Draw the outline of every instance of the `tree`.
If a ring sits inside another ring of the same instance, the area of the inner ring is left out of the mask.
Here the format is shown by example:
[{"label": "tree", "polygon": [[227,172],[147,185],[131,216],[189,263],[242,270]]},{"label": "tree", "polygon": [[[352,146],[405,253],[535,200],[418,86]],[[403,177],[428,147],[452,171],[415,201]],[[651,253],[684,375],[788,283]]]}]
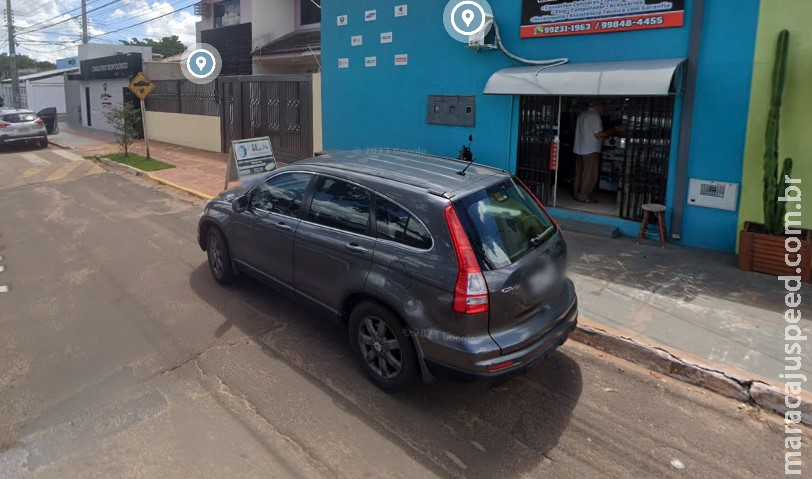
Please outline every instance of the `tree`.
[{"label": "tree", "polygon": [[140,121],[140,109],[135,107],[133,104],[126,102],[112,106],[104,114],[105,119],[114,129],[114,135],[117,143],[127,157],[129,153],[129,146],[138,138],[138,125]]},{"label": "tree", "polygon": [[[16,55],[17,67],[19,71],[25,71],[38,72],[52,70],[56,68],[55,64],[50,62],[37,60],[24,55]],[[2,53],[0,56],[0,78],[6,79],[11,77],[9,63],[9,58],[7,53]]]},{"label": "tree", "polygon": [[179,54],[185,51],[186,47],[179,39],[178,35],[174,35],[170,36],[164,37],[159,41],[153,39],[145,38],[141,40],[134,38],[130,40],[121,40],[121,44],[129,46],[145,46],[152,47],[154,53],[167,57]]}]

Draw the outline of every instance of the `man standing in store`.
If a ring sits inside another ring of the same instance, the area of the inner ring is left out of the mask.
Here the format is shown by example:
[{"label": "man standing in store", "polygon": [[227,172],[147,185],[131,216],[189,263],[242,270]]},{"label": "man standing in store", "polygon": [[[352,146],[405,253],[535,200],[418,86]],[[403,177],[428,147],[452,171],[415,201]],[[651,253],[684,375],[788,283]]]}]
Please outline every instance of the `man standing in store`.
[{"label": "man standing in store", "polygon": [[605,113],[605,105],[599,100],[590,101],[589,108],[580,114],[577,119],[574,146],[573,150],[576,155],[576,167],[573,196],[576,201],[587,203],[598,203],[591,196],[599,176],[599,171],[601,147],[603,140],[624,129],[619,125],[604,131],[602,117]]}]

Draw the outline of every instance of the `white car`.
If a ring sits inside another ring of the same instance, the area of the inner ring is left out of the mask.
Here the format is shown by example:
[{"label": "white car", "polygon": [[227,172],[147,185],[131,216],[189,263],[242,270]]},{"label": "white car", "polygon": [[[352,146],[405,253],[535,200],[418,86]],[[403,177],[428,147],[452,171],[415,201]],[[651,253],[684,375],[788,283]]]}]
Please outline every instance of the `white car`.
[{"label": "white car", "polygon": [[0,144],[5,145],[19,143],[36,143],[42,148],[48,148],[48,138],[45,124],[33,111],[22,109],[6,109],[0,109]]}]

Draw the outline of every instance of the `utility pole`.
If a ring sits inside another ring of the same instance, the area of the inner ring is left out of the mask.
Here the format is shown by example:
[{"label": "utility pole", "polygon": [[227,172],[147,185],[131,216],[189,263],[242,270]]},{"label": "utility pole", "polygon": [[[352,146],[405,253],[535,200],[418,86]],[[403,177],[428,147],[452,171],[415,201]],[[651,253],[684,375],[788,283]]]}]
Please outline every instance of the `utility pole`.
[{"label": "utility pole", "polygon": [[87,15],[86,0],[81,0],[82,27],[82,43],[87,45],[88,41],[88,34],[87,19]]},{"label": "utility pole", "polygon": [[7,22],[9,54],[9,63],[12,80],[12,99],[11,106],[14,108],[21,108],[21,99],[19,79],[19,73],[17,69],[16,58],[16,48],[14,30],[12,11],[11,0],[6,0],[6,10]]}]

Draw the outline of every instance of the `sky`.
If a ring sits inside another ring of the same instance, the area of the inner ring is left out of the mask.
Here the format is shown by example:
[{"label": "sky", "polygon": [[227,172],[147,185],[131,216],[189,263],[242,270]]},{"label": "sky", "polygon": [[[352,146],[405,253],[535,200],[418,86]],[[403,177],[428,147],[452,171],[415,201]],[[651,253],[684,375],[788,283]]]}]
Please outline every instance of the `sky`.
[{"label": "sky", "polygon": [[[91,43],[120,44],[119,40],[151,38],[158,40],[165,36],[178,35],[181,41],[188,46],[195,42],[195,24],[201,18],[194,15],[193,6],[198,0],[166,0],[160,1],[138,0],[87,0],[88,28]],[[17,36],[17,53],[41,60],[54,61],[58,59],[75,56],[77,52],[75,45],[81,41],[81,0],[12,0],[12,8]],[[0,51],[8,53],[8,34],[4,15],[0,24]],[[149,21],[141,25],[134,24]]]}]

